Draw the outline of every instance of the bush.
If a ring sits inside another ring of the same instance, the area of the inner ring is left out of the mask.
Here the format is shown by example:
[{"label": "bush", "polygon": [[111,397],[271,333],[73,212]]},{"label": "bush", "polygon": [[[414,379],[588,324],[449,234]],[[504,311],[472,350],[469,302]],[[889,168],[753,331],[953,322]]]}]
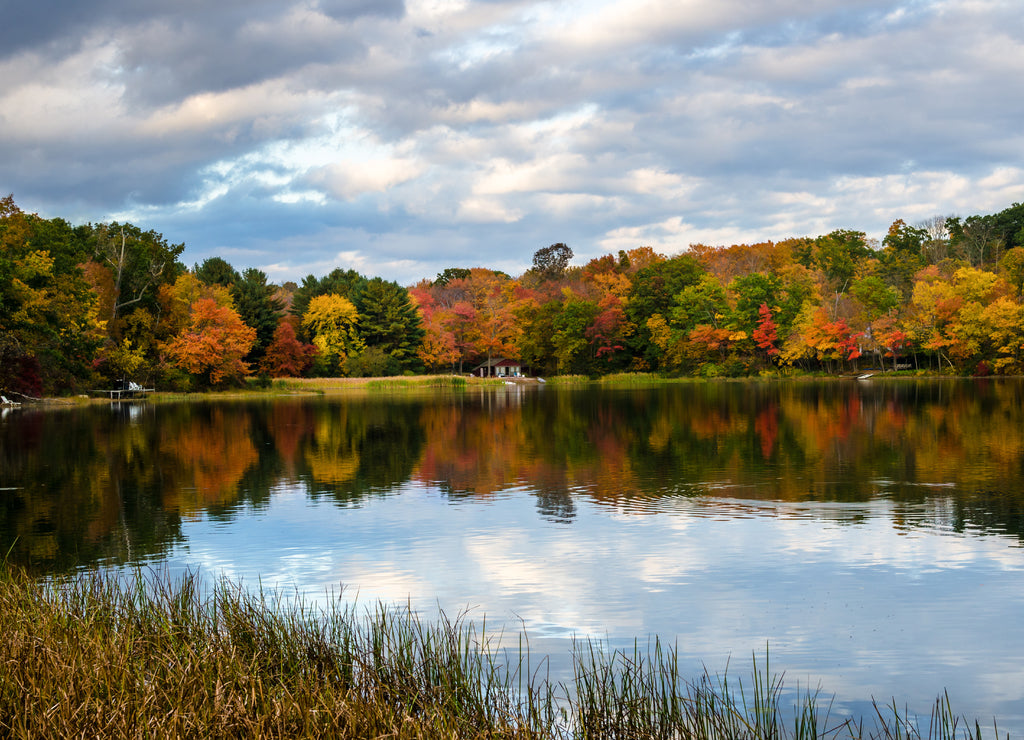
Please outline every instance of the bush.
[{"label": "bush", "polygon": [[723,371],[721,367],[715,363],[706,363],[701,366],[698,373],[699,377],[706,378],[714,378],[723,376]]},{"label": "bush", "polygon": [[399,375],[402,370],[397,360],[378,347],[368,347],[357,355],[350,356],[344,363],[345,374],[350,377],[382,377]]}]

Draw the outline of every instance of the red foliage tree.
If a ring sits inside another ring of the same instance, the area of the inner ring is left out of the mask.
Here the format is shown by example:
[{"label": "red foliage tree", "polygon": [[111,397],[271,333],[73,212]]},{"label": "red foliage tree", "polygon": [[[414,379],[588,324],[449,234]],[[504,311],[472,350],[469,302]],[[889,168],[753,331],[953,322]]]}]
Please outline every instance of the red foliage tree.
[{"label": "red foliage tree", "polygon": [[778,339],[777,330],[777,326],[772,319],[771,311],[765,303],[762,303],[759,309],[759,318],[757,326],[752,333],[752,338],[760,349],[766,352],[769,360],[779,355],[780,351],[776,345]]},{"label": "red foliage tree", "polygon": [[317,350],[313,345],[300,342],[297,338],[294,326],[288,321],[281,321],[278,326],[259,366],[260,372],[273,377],[301,377],[308,371],[311,366]]}]

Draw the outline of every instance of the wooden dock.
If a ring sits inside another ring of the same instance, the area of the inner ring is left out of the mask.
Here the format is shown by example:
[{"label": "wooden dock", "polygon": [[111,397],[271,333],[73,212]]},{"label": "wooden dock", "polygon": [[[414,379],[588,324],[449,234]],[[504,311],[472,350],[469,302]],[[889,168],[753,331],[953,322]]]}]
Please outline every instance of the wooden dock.
[{"label": "wooden dock", "polygon": [[104,390],[94,390],[90,392],[100,396],[108,396],[111,401],[135,400],[144,398],[146,394],[154,392],[155,388],[145,388],[133,382],[123,382],[119,388],[108,389]]}]

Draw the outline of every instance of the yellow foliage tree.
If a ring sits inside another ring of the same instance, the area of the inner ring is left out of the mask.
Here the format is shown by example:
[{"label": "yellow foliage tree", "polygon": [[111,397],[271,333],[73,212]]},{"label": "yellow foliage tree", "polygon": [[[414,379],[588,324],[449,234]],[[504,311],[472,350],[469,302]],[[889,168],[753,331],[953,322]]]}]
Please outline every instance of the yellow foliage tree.
[{"label": "yellow foliage tree", "polygon": [[334,293],[313,298],[301,322],[312,335],[312,343],[318,349],[317,363],[321,372],[333,373],[342,368],[346,359],[364,350],[364,344],[357,332],[359,318],[357,308],[346,298]]}]

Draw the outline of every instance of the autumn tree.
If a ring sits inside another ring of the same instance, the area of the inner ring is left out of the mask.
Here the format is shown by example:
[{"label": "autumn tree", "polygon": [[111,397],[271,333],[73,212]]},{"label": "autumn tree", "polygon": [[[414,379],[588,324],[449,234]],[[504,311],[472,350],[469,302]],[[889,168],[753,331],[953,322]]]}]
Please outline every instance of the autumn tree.
[{"label": "autumn tree", "polygon": [[97,312],[98,301],[79,265],[87,259],[88,249],[81,233],[60,219],[43,219],[34,214],[26,214],[16,205],[12,195],[0,200],[0,361],[0,383],[5,389],[35,395],[45,392],[71,391],[90,378],[92,371],[89,362],[102,339],[103,323]]},{"label": "autumn tree", "polygon": [[832,319],[825,307],[808,306],[794,324],[794,332],[784,345],[779,358],[792,365],[803,360],[811,360],[825,366],[830,371],[835,371],[841,362],[856,359],[861,354],[857,341],[859,334],[851,330],[844,319]]},{"label": "autumn tree", "polygon": [[898,219],[891,224],[886,236],[882,240],[881,262],[889,284],[899,291],[902,296],[909,295],[912,289],[913,276],[925,263],[923,248],[928,235],[924,228],[908,226],[902,219]]},{"label": "autumn tree", "polygon": [[1015,247],[1006,251],[1000,261],[999,265],[1001,273],[1007,281],[1013,288],[1018,298],[1024,299],[1024,247]]},{"label": "autumn tree", "polygon": [[[708,376],[724,374],[735,375],[745,373],[746,369],[734,350],[738,344],[749,338],[746,332],[724,326],[717,326],[710,324],[699,324],[687,333],[684,351],[701,373]],[[723,367],[729,359],[729,368]]]},{"label": "autumn tree", "polygon": [[[352,300],[352,296],[367,280],[364,276],[352,269],[345,270],[337,268],[323,278],[318,278],[313,275],[307,275],[293,292],[290,313],[302,322],[304,316],[313,298],[326,295],[337,295]],[[305,332],[304,321],[301,325]]]},{"label": "autumn tree", "polygon": [[984,308],[981,317],[981,324],[987,332],[985,337],[987,354],[991,361],[993,370],[1000,374],[1021,374],[1024,370],[1024,306],[1008,296],[1000,296]]},{"label": "autumn tree", "polygon": [[176,366],[199,378],[204,385],[217,385],[230,380],[238,381],[249,372],[249,366],[243,359],[249,351],[256,338],[255,330],[245,325],[234,309],[219,305],[211,298],[202,298],[192,304],[188,324],[182,332],[165,345],[165,350]]},{"label": "autumn tree", "polygon": [[910,321],[910,334],[920,347],[934,354],[938,359],[940,367],[943,361],[952,368],[953,364],[948,352],[955,342],[951,329],[963,303],[963,297],[958,295],[950,279],[941,274],[938,266],[930,266],[923,269],[916,275],[912,295]]},{"label": "autumn tree", "polygon": [[173,283],[161,285],[157,291],[157,302],[156,311],[152,312],[147,308],[136,309],[125,321],[121,334],[139,346],[151,344],[155,341],[165,341],[184,330],[190,320],[193,304],[202,299],[210,299],[220,307],[234,309],[234,301],[228,288],[217,283],[207,284],[200,281],[193,272],[184,272]]},{"label": "autumn tree", "polygon": [[311,300],[303,318],[303,325],[313,336],[312,344],[316,347],[318,352],[315,362],[315,368],[319,374],[326,375],[336,374],[343,370],[345,361],[351,356],[362,351],[365,346],[358,332],[359,314],[351,301],[339,295],[330,294],[315,297]]},{"label": "autumn tree", "polygon": [[584,333],[595,349],[595,359],[602,360],[606,369],[624,369],[628,357],[625,352],[626,344],[634,329],[626,317],[624,309],[625,301],[614,293],[607,293],[598,302],[599,312]]},{"label": "autumn tree", "polygon": [[1020,347],[1015,345],[1019,334],[1019,304],[1009,296],[1011,288],[995,274],[986,270],[963,266],[953,274],[953,288],[958,300],[958,309],[948,328],[950,356],[965,370],[974,371],[982,361],[991,369],[1002,373],[1017,367]]},{"label": "autumn tree", "polygon": [[664,324],[670,309],[674,304],[676,298],[683,289],[697,283],[705,272],[694,256],[683,254],[666,260],[655,262],[637,271],[633,277],[625,308],[626,317],[638,330],[629,338],[629,349],[647,368],[656,369],[662,364],[663,350],[657,343],[652,341],[650,320],[655,317],[655,325]]},{"label": "autumn tree", "polygon": [[476,339],[474,351],[478,358],[489,362],[496,357],[513,357],[518,355],[518,344],[519,328],[514,318],[511,304],[513,297],[513,284],[504,274],[477,268],[471,272],[468,285],[472,298],[472,303],[477,322],[474,333]]},{"label": "autumn tree", "polygon": [[892,359],[892,366],[894,371],[899,370],[899,362],[901,354],[912,345],[912,336],[900,326],[894,316],[885,316],[877,321],[873,327],[873,337],[879,346],[884,349],[884,356]]},{"label": "autumn tree", "polygon": [[271,342],[267,347],[259,366],[260,372],[271,377],[300,377],[305,375],[311,367],[317,351],[315,346],[298,341],[294,327],[290,321],[282,320],[275,331]]},{"label": "autumn tree", "polygon": [[180,267],[176,260],[184,250],[184,244],[170,245],[162,235],[152,230],[146,231],[129,223],[114,223],[97,225],[94,230],[95,258],[112,270],[115,298],[110,319],[116,321],[126,308],[137,304],[155,293],[156,287],[165,282],[173,282]]},{"label": "autumn tree", "polygon": [[772,319],[772,313],[766,302],[762,303],[759,309],[759,317],[756,328],[752,331],[752,338],[759,349],[765,353],[769,363],[781,353],[777,345],[778,339],[777,325]]},{"label": "autumn tree", "polygon": [[689,252],[698,260],[707,272],[715,276],[724,285],[749,274],[773,274],[793,260],[791,244],[789,240],[777,243],[771,241],[752,244],[742,244],[725,247],[715,247],[702,244],[691,245]]},{"label": "autumn tree", "polygon": [[447,312],[444,326],[450,331],[454,341],[454,346],[458,359],[460,374],[465,368],[465,363],[475,356],[475,350],[478,331],[477,310],[469,301],[459,301]]},{"label": "autumn tree", "polygon": [[442,286],[435,282],[430,288],[433,310],[438,312],[437,327],[446,334],[445,344],[455,351],[460,373],[467,363],[476,363],[495,356],[513,357],[519,355],[518,340],[522,327],[515,319],[514,312],[515,301],[513,281],[503,273],[483,268],[472,268],[466,277],[452,277]]},{"label": "autumn tree", "polygon": [[569,298],[553,321],[554,336],[552,340],[558,372],[564,374],[582,373],[587,374],[592,371],[592,362],[595,356],[594,340],[587,336],[587,331],[601,311],[594,301],[575,298]]},{"label": "autumn tree", "polygon": [[422,282],[409,290],[410,297],[420,314],[424,334],[417,352],[418,358],[428,370],[435,371],[447,368],[453,368],[460,358],[456,347],[454,334],[449,327],[450,311],[437,303],[433,289],[435,286],[442,287],[448,282],[438,285],[437,280],[432,284],[427,281]]},{"label": "autumn tree", "polygon": [[544,281],[556,280],[563,275],[573,256],[573,250],[564,243],[556,243],[544,248],[538,249],[533,256],[533,271]]}]

